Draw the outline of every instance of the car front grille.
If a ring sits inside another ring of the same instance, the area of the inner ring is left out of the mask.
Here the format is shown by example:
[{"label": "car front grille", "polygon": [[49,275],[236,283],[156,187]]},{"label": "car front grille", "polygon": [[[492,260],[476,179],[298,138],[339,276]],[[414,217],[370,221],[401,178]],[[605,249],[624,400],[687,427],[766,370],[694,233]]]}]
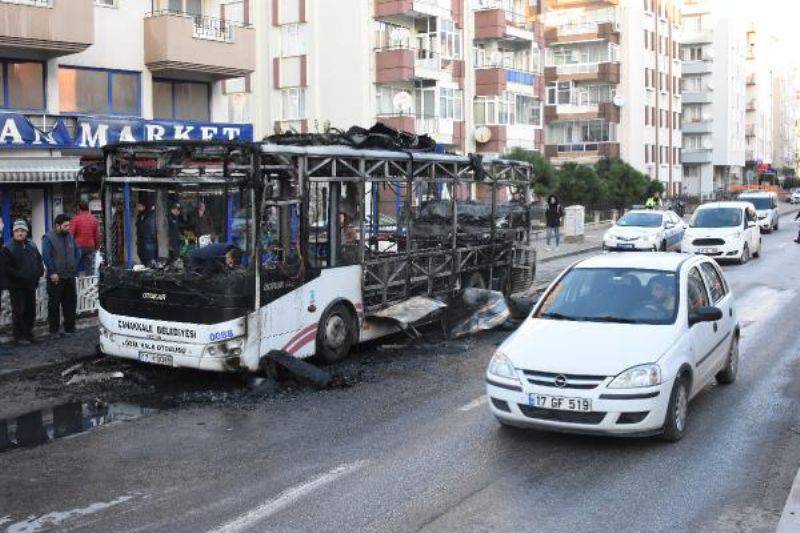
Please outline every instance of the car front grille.
[{"label": "car front grille", "polygon": [[520,410],[526,417],[536,419],[579,424],[599,424],[604,418],[607,412],[584,412],[564,411],[540,408],[522,404],[518,404]]},{"label": "car front grille", "polygon": [[723,239],[709,238],[704,238],[698,239],[693,240],[693,245],[698,246],[720,246],[725,244],[725,241]]},{"label": "car front grille", "polygon": [[522,370],[530,384],[561,389],[593,389],[602,384],[607,376],[563,374],[528,370]]}]

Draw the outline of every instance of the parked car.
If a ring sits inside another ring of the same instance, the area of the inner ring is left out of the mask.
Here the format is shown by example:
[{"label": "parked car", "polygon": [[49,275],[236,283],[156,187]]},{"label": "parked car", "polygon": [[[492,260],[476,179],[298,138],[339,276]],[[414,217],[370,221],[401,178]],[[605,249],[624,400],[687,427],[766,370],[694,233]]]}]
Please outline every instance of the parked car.
[{"label": "parked car", "polygon": [[749,202],[732,201],[703,204],[696,209],[681,242],[681,251],[685,253],[701,254],[725,260],[734,260],[744,264],[752,257],[759,257],[762,250],[762,239],[757,224],[758,219],[754,206]]},{"label": "parked car", "polygon": [[794,189],[789,198],[791,204],[796,204],[800,203],[800,189]]},{"label": "parked car", "polygon": [[779,229],[779,221],[778,198],[776,193],[764,191],[765,192],[750,192],[739,195],[738,200],[751,203],[755,207],[758,217],[758,224],[761,231],[768,233]]},{"label": "parked car", "polygon": [[679,440],[686,432],[689,401],[712,380],[725,385],[736,381],[739,358],[739,325],[730,288],[716,263],[705,257],[653,252],[638,254],[603,254],[577,263],[561,274],[540,299],[529,318],[497,349],[486,371],[487,390],[491,411],[503,425],[571,432],[617,435],[661,435],[668,440]]},{"label": "parked car", "polygon": [[680,244],[686,225],[677,214],[672,211],[631,210],[618,220],[605,234],[603,240],[604,249],[612,251],[629,251],[633,250],[646,251],[666,251],[680,248]]}]

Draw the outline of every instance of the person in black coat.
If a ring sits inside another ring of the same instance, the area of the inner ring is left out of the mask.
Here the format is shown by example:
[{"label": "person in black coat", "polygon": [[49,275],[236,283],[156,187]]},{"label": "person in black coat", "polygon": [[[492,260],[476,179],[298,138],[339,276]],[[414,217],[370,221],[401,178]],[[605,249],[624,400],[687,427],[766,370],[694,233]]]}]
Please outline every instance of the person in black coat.
[{"label": "person in black coat", "polygon": [[546,219],[546,245],[549,249],[551,238],[554,238],[556,247],[557,249],[560,245],[560,231],[561,221],[564,215],[564,211],[556,195],[552,194],[547,198],[547,205],[545,213]]},{"label": "person in black coat", "polygon": [[28,238],[28,227],[26,222],[22,220],[16,220],[13,226],[13,239],[4,246],[2,256],[6,269],[12,309],[14,341],[19,344],[30,344],[34,342],[33,329],[36,312],[36,289],[44,272],[42,257],[37,248]]}]

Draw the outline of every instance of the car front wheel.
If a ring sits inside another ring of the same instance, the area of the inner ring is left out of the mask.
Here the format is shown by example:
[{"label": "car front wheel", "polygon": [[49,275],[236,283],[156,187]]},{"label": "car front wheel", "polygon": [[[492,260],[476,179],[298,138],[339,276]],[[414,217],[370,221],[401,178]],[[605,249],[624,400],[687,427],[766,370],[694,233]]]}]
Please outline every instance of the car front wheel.
[{"label": "car front wheel", "polygon": [[665,440],[674,442],[679,440],[685,435],[688,414],[689,392],[689,380],[684,376],[680,376],[675,381],[671,394],[664,425],[664,430],[662,436]]},{"label": "car front wheel", "polygon": [[749,245],[745,244],[742,251],[741,255],[739,259],[739,264],[745,264],[749,261],[750,257]]},{"label": "car front wheel", "polygon": [[726,385],[734,383],[738,374],[739,354],[739,336],[735,334],[730,346],[727,361],[725,367],[719,372],[715,376],[718,383]]}]

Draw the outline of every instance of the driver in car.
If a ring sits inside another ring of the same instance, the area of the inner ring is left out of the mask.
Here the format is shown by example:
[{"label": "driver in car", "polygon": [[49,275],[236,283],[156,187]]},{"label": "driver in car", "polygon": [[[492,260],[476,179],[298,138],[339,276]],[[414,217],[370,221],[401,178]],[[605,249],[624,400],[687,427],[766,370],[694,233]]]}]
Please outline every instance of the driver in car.
[{"label": "driver in car", "polygon": [[674,282],[670,284],[670,280],[665,276],[658,276],[648,283],[650,294],[645,306],[646,310],[660,318],[671,317],[674,311],[675,300],[674,293]]}]

